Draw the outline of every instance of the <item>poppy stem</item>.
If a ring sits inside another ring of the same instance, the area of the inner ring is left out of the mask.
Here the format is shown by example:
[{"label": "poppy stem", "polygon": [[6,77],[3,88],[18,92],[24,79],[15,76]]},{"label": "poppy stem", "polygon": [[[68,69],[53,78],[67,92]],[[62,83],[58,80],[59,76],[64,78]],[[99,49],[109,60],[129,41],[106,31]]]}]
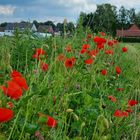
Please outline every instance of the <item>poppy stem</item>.
[{"label": "poppy stem", "polygon": [[11,140],[11,137],[13,133],[14,129],[16,125],[16,123],[18,119],[19,115],[21,111],[21,108],[20,108],[18,113],[17,114],[16,119],[15,117],[14,123],[11,130],[10,134],[7,140]]},{"label": "poppy stem", "polygon": [[24,124],[22,128],[21,133],[19,137],[19,140],[23,139],[22,138],[23,133],[26,125],[29,113],[29,106],[28,108],[29,104],[29,101],[27,104],[27,108],[25,120]]}]

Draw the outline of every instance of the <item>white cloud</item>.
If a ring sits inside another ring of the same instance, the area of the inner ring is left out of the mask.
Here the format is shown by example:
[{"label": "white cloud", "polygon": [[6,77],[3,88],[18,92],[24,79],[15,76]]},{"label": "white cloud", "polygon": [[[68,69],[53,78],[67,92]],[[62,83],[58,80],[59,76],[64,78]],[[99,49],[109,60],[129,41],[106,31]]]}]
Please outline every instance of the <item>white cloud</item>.
[{"label": "white cloud", "polygon": [[0,5],[0,15],[13,15],[14,12],[16,8],[15,6],[7,5]]},{"label": "white cloud", "polygon": [[109,0],[108,2],[117,6],[118,7],[122,6],[122,5],[126,7],[131,8],[138,6],[140,6],[140,0]]},{"label": "white cloud", "polygon": [[63,6],[67,8],[71,8],[71,11],[73,11],[73,10],[79,13],[79,12],[83,11],[84,12],[90,13],[88,12],[94,12],[95,11],[97,7],[95,3],[91,2],[88,0],[68,0],[70,1],[62,0],[58,0],[58,4]]}]

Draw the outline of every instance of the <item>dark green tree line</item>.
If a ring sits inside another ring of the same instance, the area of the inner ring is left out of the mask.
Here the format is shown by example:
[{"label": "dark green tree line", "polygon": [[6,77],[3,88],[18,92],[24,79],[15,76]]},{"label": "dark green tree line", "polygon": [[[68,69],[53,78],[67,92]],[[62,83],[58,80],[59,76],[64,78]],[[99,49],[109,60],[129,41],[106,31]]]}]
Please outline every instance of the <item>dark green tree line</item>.
[{"label": "dark green tree line", "polygon": [[140,12],[136,13],[134,8],[128,9],[127,9],[123,6],[122,6],[118,9],[117,10],[116,6],[109,4],[100,4],[102,5],[97,5],[97,7],[96,11],[88,14],[81,12],[80,16],[79,17],[78,24],[82,21],[82,26],[85,28],[89,27],[93,32],[97,32],[102,31],[106,32],[112,35],[115,35],[116,33],[116,29],[125,29],[129,28],[131,24],[137,24],[139,27],[140,23]]}]

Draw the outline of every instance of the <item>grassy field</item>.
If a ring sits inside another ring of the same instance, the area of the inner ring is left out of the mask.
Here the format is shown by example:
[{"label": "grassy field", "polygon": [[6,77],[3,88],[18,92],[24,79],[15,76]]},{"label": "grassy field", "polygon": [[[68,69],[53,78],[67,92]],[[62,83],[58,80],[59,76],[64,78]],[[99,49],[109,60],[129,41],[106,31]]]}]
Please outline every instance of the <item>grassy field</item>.
[{"label": "grassy field", "polygon": [[62,37],[56,37],[40,39],[36,38],[32,38],[31,34],[27,33],[22,35],[17,33],[15,36],[10,39],[6,37],[0,38],[0,86],[0,140],[139,140],[140,138],[140,76],[139,78],[140,72],[140,44],[123,43],[119,43],[111,37],[105,36],[101,36],[101,34],[92,34],[81,31],[77,31],[72,38]]},{"label": "grassy field", "polygon": [[140,50],[140,43],[121,43],[125,45],[134,46],[136,49]]}]

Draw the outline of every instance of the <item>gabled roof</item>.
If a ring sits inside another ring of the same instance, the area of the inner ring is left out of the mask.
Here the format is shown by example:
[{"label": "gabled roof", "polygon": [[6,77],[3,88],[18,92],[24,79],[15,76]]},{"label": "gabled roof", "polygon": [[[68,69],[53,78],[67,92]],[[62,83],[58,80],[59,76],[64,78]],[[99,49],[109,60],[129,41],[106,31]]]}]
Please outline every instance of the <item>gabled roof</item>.
[{"label": "gabled roof", "polygon": [[134,24],[135,25],[133,25],[127,30],[117,30],[117,34],[116,35],[120,37],[140,37],[140,30],[138,26]]},{"label": "gabled roof", "polygon": [[129,29],[129,30],[134,31],[140,30],[137,25],[133,24]]},{"label": "gabled roof", "polygon": [[7,25],[5,29],[8,30],[13,30],[17,28],[22,29],[31,28],[32,26],[32,24],[27,22],[22,22],[18,23],[7,23]]}]

